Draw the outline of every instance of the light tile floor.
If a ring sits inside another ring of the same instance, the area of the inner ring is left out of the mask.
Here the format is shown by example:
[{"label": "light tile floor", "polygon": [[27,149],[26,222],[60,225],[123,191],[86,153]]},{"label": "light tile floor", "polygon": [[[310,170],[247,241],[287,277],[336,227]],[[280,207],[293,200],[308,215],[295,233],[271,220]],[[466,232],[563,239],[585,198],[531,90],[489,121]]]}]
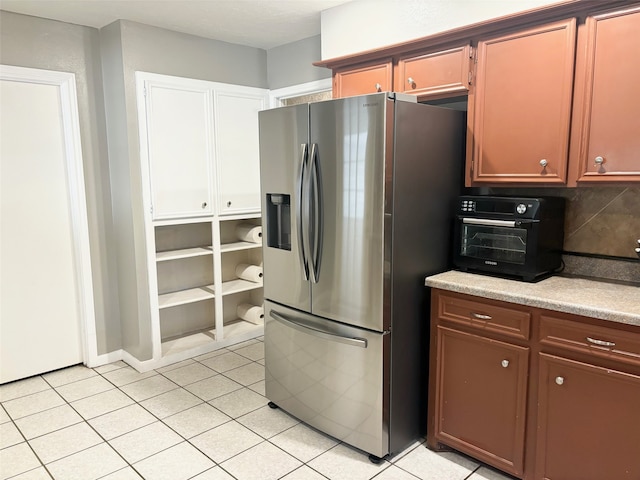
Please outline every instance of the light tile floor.
[{"label": "light tile floor", "polygon": [[141,374],[121,361],[93,369],[75,366],[0,386],[0,479],[115,480],[145,479],[150,480],[267,480],[274,479],[297,480],[367,480],[509,480],[506,476],[457,453],[433,453],[421,441],[378,465],[369,462],[367,455],[313,429],[280,410],[268,408],[264,392],[264,348],[262,339],[256,339],[153,371]]}]

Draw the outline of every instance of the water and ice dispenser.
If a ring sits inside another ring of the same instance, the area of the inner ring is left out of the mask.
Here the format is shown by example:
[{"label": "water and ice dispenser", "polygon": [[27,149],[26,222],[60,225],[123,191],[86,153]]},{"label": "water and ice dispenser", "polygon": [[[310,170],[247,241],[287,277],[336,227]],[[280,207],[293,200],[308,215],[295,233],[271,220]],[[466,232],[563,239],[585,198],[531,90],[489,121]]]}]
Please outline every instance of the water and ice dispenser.
[{"label": "water and ice dispenser", "polygon": [[267,195],[267,209],[266,214],[267,220],[266,231],[267,239],[267,246],[285,250],[291,250],[291,227],[290,204],[290,195],[286,194],[273,193]]}]

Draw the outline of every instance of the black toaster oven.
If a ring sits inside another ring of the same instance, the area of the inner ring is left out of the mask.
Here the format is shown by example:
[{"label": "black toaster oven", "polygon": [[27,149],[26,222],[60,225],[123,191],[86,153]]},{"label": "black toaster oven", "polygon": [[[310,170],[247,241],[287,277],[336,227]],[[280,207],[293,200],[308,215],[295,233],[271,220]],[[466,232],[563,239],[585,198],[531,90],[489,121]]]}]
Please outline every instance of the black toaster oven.
[{"label": "black toaster oven", "polygon": [[560,197],[540,197],[462,196],[458,200],[454,231],[454,265],[464,271],[471,270],[512,277],[528,281],[533,281],[544,277],[561,267],[564,235],[564,223],[565,199]]}]

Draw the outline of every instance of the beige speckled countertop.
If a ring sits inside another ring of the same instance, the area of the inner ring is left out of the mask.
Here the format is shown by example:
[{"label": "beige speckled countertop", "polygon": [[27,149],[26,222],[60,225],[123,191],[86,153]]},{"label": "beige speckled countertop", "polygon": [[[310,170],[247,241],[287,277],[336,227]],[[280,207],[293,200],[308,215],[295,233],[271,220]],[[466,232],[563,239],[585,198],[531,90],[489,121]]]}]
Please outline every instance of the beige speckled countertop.
[{"label": "beige speckled countertop", "polygon": [[498,278],[485,275],[455,271],[450,271],[428,277],[424,280],[426,286],[529,306],[542,308],[634,325],[640,326],[640,287],[575,278],[555,276],[533,283]]}]

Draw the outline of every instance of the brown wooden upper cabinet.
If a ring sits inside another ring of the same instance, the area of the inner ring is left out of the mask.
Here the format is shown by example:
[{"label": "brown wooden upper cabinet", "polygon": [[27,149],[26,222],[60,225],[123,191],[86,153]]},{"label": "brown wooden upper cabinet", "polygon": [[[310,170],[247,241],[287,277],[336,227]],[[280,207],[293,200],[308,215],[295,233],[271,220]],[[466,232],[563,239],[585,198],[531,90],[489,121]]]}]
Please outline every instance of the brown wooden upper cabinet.
[{"label": "brown wooden upper cabinet", "polygon": [[576,19],[569,19],[492,38],[478,42],[475,91],[469,98],[468,124],[471,136],[468,140],[468,154],[467,184],[533,183],[562,184],[566,183],[576,35]]},{"label": "brown wooden upper cabinet", "polygon": [[396,72],[394,76],[394,91],[417,95],[421,98],[447,97],[467,94],[471,80],[471,46],[467,44],[442,51],[416,55],[416,54],[398,57]]},{"label": "brown wooden upper cabinet", "polygon": [[338,69],[333,72],[333,97],[335,98],[352,96],[387,91],[391,91],[393,87],[393,65],[390,59],[387,61],[379,62],[356,66],[350,66],[343,69]]},{"label": "brown wooden upper cabinet", "polygon": [[576,85],[574,105],[574,123],[571,159],[578,182],[640,181],[640,97],[637,86],[640,73],[640,6],[611,13],[587,17],[579,39],[576,66]]}]

